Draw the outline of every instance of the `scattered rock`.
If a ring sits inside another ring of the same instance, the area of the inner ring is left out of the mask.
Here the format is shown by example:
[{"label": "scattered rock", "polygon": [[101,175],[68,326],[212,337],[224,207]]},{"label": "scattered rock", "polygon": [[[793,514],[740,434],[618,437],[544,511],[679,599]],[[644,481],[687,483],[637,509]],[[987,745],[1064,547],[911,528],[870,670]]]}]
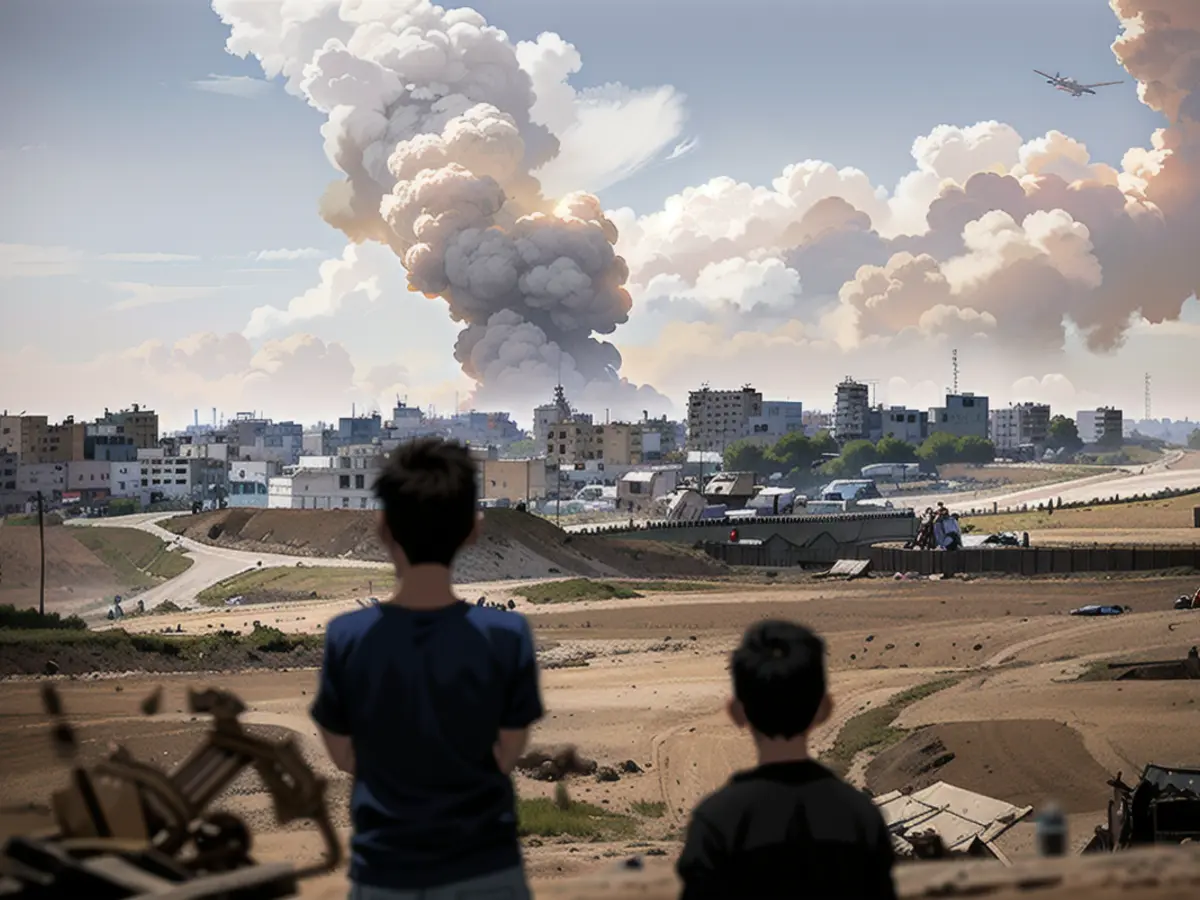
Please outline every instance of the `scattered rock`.
[{"label": "scattered rock", "polygon": [[615,782],[620,780],[620,776],[616,769],[610,766],[600,767],[596,774],[596,780],[599,782]]},{"label": "scattered rock", "polygon": [[620,764],[620,772],[627,774],[637,774],[643,771],[641,767],[637,763],[632,760],[626,760]]},{"label": "scattered rock", "polygon": [[868,643],[872,642],[874,639],[874,634],[866,636],[865,641]]},{"label": "scattered rock", "polygon": [[156,715],[159,711],[163,694],[163,690],[160,685],[148,696],[141,702],[141,710],[144,715],[149,716]]},{"label": "scattered rock", "polygon": [[973,646],[973,650],[975,651],[979,651],[983,649],[983,644],[979,643],[978,643]]}]

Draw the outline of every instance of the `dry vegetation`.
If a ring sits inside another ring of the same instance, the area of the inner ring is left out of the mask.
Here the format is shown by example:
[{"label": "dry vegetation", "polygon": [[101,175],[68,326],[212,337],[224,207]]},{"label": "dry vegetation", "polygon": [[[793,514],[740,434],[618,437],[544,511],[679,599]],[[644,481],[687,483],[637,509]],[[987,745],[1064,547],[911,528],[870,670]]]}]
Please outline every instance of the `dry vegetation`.
[{"label": "dry vegetation", "polygon": [[247,571],[221,581],[197,594],[197,600],[204,605],[216,606],[233,597],[241,597],[243,603],[250,604],[280,602],[309,599],[337,600],[389,595],[393,588],[393,571],[382,567],[375,569],[304,566],[291,567],[271,567]]},{"label": "dry vegetation", "polygon": [[1151,500],[1054,510],[1051,514],[1044,510],[964,518],[962,523],[972,525],[979,532],[1069,530],[1116,530],[1193,528],[1193,510],[1200,505],[1200,492],[1161,500]]}]

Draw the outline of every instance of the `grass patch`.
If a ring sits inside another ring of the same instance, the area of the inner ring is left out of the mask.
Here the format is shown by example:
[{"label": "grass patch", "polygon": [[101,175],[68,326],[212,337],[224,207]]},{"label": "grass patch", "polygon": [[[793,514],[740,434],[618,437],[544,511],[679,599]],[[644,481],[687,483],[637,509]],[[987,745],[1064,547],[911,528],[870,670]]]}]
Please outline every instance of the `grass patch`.
[{"label": "grass patch", "polygon": [[393,580],[393,571],[383,568],[302,567],[274,567],[248,570],[221,581],[200,592],[196,599],[203,605],[219,605],[229,598],[240,596],[250,602],[307,598],[334,599],[350,595],[366,595],[390,592]]},{"label": "grass patch", "polygon": [[643,596],[637,590],[619,582],[596,581],[586,578],[578,578],[560,581],[545,582],[516,589],[515,593],[536,604],[566,603],[593,600],[624,599],[637,598]]},{"label": "grass patch", "polygon": [[657,819],[663,817],[666,812],[666,806],[665,802],[659,801],[651,801],[639,800],[631,804],[631,810],[634,814],[646,818]]},{"label": "grass patch", "polygon": [[163,541],[148,532],[132,528],[110,527],[81,527],[72,532],[73,537],[97,556],[117,574],[121,581],[131,587],[149,587],[161,581],[176,577],[192,566],[193,560],[182,553],[173,550]]},{"label": "grass patch", "polygon": [[[3,522],[5,526],[14,526],[21,527],[32,526],[36,527],[38,524],[38,517],[36,513],[31,514],[15,514],[3,517]],[[63,524],[63,517],[57,513],[45,513],[43,517],[43,523],[45,527],[60,526]]]},{"label": "grass patch", "polygon": [[893,723],[905,708],[918,701],[958,683],[959,677],[950,677],[922,684],[896,694],[885,705],[864,711],[848,720],[839,733],[832,748],[821,758],[821,762],[838,775],[845,776],[858,753],[866,751],[878,752],[902,740],[908,733],[907,729],[894,727]]},{"label": "grass patch", "polygon": [[726,590],[733,589],[730,585],[706,582],[662,580],[627,581],[623,580],[615,584],[637,591],[668,593],[687,593]]},{"label": "grass patch", "polygon": [[164,635],[149,633],[129,633],[117,628],[100,631],[48,628],[24,630],[0,629],[0,646],[69,646],[99,650],[127,649],[136,654],[153,654],[200,662],[205,657],[222,651],[239,650],[263,653],[286,653],[296,649],[322,649],[324,634],[286,633],[270,626],[256,626],[250,633],[240,633],[224,630],[202,635]]},{"label": "grass patch", "polygon": [[628,816],[612,812],[596,805],[572,800],[563,809],[550,798],[518,799],[518,831],[523,836],[554,837],[566,836],[594,840],[600,840],[630,837],[636,832],[636,822]]}]

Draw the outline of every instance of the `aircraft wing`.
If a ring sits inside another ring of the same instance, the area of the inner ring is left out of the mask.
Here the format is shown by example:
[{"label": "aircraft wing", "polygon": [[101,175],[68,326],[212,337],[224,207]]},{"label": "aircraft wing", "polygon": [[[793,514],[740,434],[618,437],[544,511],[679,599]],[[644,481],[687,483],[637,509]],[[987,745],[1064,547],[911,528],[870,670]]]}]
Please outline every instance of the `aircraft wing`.
[{"label": "aircraft wing", "polygon": [[1057,77],[1041,71],[1035,69],[1034,72],[1039,75],[1048,79],[1057,80],[1059,79]]},{"label": "aircraft wing", "polygon": [[1095,83],[1091,84],[1081,85],[1081,87],[1092,88],[1104,86],[1108,86],[1122,84],[1125,82],[1121,81],[1114,81],[1112,82]]}]

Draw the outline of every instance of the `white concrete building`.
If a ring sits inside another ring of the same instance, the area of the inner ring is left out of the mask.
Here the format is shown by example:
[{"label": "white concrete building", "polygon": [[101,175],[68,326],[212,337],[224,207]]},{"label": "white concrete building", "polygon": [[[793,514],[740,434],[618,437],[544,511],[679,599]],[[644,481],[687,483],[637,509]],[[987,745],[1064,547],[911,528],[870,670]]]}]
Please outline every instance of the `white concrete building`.
[{"label": "white concrete building", "polygon": [[283,475],[268,479],[268,507],[273,508],[314,509],[350,509],[355,510],[378,509],[380,505],[372,492],[378,467],[379,456],[344,456],[302,457],[296,466],[285,468]]},{"label": "white concrete building", "polygon": [[986,439],[989,434],[989,402],[987,396],[978,396],[972,393],[946,394],[945,407],[931,408],[928,415],[928,429],[930,434],[937,432],[945,432],[958,437],[975,436]]},{"label": "white concrete building", "polygon": [[880,407],[880,420],[879,429],[881,437],[891,437],[918,446],[927,438],[929,429],[929,413],[900,406]]},{"label": "white concrete building", "polygon": [[1051,413],[1050,406],[1045,404],[1023,403],[991,410],[989,436],[998,453],[1011,456],[1019,454],[1023,448],[1029,448],[1035,453],[1045,447],[1048,436]]},{"label": "white concrete building", "polygon": [[1103,407],[1098,409],[1079,411],[1076,416],[1076,424],[1080,440],[1085,444],[1099,444],[1120,445],[1123,437],[1123,414],[1121,410],[1108,407]]},{"label": "white concrete building", "polygon": [[46,501],[60,501],[63,493],[66,489],[67,471],[67,462],[22,464],[17,467],[16,486],[18,491],[31,493],[42,492]]},{"label": "white concrete building", "polygon": [[270,478],[281,474],[282,468],[277,462],[263,461],[234,461],[229,464],[229,492],[226,503],[231,507],[264,508],[268,506],[269,484]]},{"label": "white concrete building", "polygon": [[763,444],[772,444],[788,433],[804,431],[803,404],[798,401],[763,401],[760,415],[749,417],[747,438]]},{"label": "white concrete building", "polygon": [[647,470],[641,469],[627,472],[620,477],[617,483],[617,511],[637,510],[645,508],[674,491],[678,483],[680,471],[679,467],[665,467]]},{"label": "white concrete building", "polygon": [[139,449],[139,460],[142,470],[142,487],[150,492],[149,503],[165,500],[184,500],[199,501],[208,505],[225,498],[228,492],[228,466],[224,461],[205,458],[192,458],[177,456],[167,456],[162,449]]},{"label": "white concrete building", "polygon": [[870,397],[868,385],[857,382],[848,377],[836,387],[832,435],[840,443],[869,437],[869,425]]},{"label": "white concrete building", "polygon": [[109,487],[111,496],[125,498],[136,499],[144,505],[149,502],[149,488],[143,486],[142,465],[141,461],[124,461],[120,462],[110,462]]}]

